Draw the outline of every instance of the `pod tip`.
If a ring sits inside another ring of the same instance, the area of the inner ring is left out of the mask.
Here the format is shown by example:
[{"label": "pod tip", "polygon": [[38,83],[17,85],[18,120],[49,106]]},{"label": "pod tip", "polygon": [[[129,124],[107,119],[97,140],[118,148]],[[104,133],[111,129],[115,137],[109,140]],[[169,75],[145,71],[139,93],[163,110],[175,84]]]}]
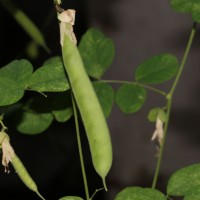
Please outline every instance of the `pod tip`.
[{"label": "pod tip", "polygon": [[105,191],[108,191],[105,179],[106,178],[102,178],[103,184],[103,188],[104,186]]},{"label": "pod tip", "polygon": [[37,191],[36,190],[37,195],[43,200],[45,200],[45,198]]}]

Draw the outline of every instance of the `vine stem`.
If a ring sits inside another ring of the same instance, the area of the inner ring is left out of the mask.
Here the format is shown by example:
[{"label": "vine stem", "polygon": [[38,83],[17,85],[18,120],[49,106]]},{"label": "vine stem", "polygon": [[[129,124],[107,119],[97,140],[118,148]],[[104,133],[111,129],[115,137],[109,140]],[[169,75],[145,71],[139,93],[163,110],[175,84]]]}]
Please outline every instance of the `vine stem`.
[{"label": "vine stem", "polygon": [[81,166],[82,173],[83,177],[84,185],[85,190],[86,200],[90,200],[89,193],[88,185],[87,180],[85,169],[84,161],[83,156],[81,141],[80,136],[79,126],[77,112],[75,101],[72,93],[71,96],[73,108],[75,123],[76,131],[77,139],[79,154]]},{"label": "vine stem", "polygon": [[128,84],[130,84],[137,85],[150,90],[162,95],[165,96],[167,95],[165,92],[154,87],[147,85],[137,82],[126,81],[120,80],[100,80],[100,82],[113,83]]},{"label": "vine stem", "polygon": [[197,25],[198,24],[194,23],[189,38],[184,54],[181,62],[180,67],[174,81],[170,91],[166,97],[167,97],[167,106],[166,104],[167,111],[166,113],[167,117],[166,122],[164,128],[164,134],[160,148],[160,149],[157,162],[155,171],[152,186],[152,188],[155,188],[156,186],[160,170],[160,168],[163,156],[164,148],[165,143],[167,135],[167,131],[169,123],[169,119],[172,105],[172,101],[173,95],[179,81],[185,65],[191,48],[192,42],[193,42],[196,31],[196,27]]}]

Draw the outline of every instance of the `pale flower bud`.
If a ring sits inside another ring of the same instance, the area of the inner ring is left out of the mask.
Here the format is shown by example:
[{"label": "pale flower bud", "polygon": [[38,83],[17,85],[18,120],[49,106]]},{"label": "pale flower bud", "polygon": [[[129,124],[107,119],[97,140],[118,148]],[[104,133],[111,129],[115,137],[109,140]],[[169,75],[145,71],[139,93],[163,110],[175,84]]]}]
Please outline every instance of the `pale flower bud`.
[{"label": "pale flower bud", "polygon": [[160,147],[161,145],[164,134],[163,125],[163,121],[158,117],[157,116],[156,124],[156,128],[152,136],[151,141],[157,140],[157,141]]},{"label": "pale flower bud", "polygon": [[69,37],[72,42],[76,45],[77,43],[76,37],[73,31],[73,26],[75,22],[75,10],[71,9],[69,9],[62,12],[62,13],[58,15],[58,19],[60,20],[60,40],[61,46],[63,46],[64,38],[65,34]]},{"label": "pale flower bud", "polygon": [[62,12],[62,13],[58,15],[58,19],[62,22],[72,24],[70,25],[74,25],[75,21],[75,10],[71,9],[69,9]]},{"label": "pale flower bud", "polygon": [[13,156],[14,158],[14,151],[11,145],[10,144],[9,140],[7,139],[9,138],[5,138],[2,143],[2,154],[3,152],[2,159],[2,165],[5,166],[5,172],[9,172],[8,167],[10,161],[11,163]]}]

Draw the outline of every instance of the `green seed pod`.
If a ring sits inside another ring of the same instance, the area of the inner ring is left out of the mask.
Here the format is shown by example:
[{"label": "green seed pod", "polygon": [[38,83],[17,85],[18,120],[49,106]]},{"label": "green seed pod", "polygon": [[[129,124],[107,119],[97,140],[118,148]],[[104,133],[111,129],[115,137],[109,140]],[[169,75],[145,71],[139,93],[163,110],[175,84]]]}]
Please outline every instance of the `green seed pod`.
[{"label": "green seed pod", "polygon": [[112,163],[112,146],[108,127],[101,107],[98,99],[92,85],[90,80],[86,72],[81,58],[77,47],[73,43],[65,33],[62,49],[63,58],[65,67],[68,75],[72,90],[80,112],[86,132],[92,157],[92,161],[95,169],[98,174],[102,177],[104,186],[107,191],[105,183],[105,178],[109,171],[111,167]]},{"label": "green seed pod", "polygon": [[19,158],[15,153],[14,155],[11,162],[13,166],[16,171],[16,172],[24,184],[31,190],[37,193],[37,194],[41,199],[45,200],[40,194],[38,191],[37,185],[36,184],[31,177],[27,171],[23,164]]}]

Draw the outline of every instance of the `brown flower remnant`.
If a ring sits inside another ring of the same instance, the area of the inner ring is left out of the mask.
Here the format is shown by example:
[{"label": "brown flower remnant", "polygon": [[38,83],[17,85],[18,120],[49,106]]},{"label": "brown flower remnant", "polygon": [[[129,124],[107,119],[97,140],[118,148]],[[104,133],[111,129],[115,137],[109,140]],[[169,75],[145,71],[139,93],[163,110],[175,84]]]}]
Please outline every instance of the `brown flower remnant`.
[{"label": "brown flower remnant", "polygon": [[6,136],[8,134],[6,134],[3,140],[1,143],[2,153],[3,153],[2,158],[2,164],[5,168],[5,172],[9,173],[9,166],[8,168],[9,162],[11,162],[13,157],[14,157],[14,151],[11,145],[10,146],[9,138],[10,137]]}]

